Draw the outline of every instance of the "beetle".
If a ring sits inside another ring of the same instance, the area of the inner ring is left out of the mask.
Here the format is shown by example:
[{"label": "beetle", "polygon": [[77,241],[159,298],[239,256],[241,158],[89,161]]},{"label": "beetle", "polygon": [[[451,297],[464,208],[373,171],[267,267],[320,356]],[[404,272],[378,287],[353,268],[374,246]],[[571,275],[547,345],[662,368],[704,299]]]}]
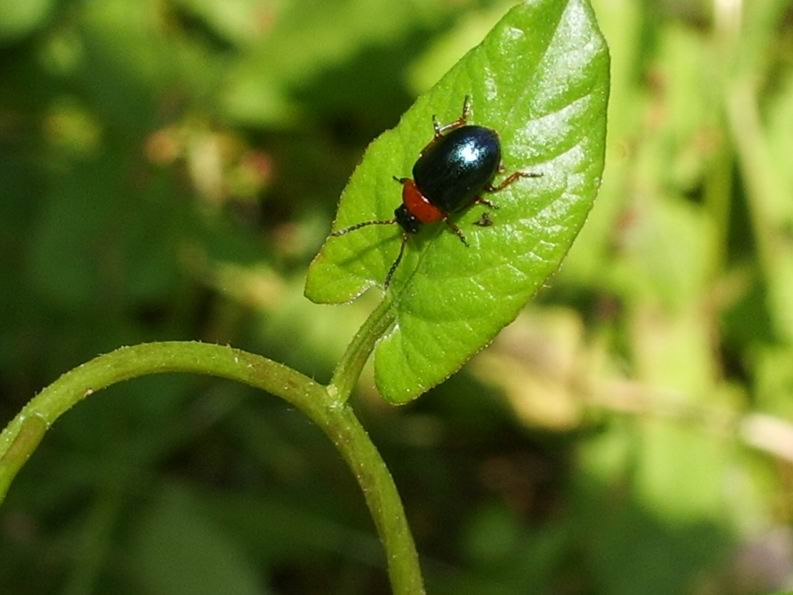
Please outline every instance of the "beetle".
[{"label": "beetle", "polygon": [[[404,250],[409,234],[417,234],[424,224],[431,224],[443,221],[465,246],[469,245],[463,232],[450,218],[473,204],[480,204],[493,209],[499,208],[481,196],[482,192],[494,193],[504,189],[519,179],[541,177],[541,173],[514,171],[496,186],[492,185],[496,174],[503,170],[501,162],[501,146],[498,133],[493,129],[468,123],[471,106],[470,96],[466,95],[461,116],[449,124],[441,125],[433,114],[433,137],[420,153],[412,169],[412,178],[394,178],[402,187],[402,204],[396,208],[392,219],[364,221],[330,233],[330,237],[338,237],[371,225],[399,225],[402,229],[402,240],[398,255],[388,271],[384,284],[386,290],[404,254]],[[492,220],[488,217],[480,219],[480,226],[492,226]]]}]

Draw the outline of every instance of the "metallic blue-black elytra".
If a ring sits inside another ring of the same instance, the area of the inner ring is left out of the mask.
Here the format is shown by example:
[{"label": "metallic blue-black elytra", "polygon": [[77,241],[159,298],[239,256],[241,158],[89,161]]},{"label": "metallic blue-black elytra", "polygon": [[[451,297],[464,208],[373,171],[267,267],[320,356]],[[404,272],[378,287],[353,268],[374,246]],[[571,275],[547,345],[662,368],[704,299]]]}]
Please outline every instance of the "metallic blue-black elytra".
[{"label": "metallic blue-black elytra", "polygon": [[454,213],[470,205],[486,188],[492,181],[498,171],[501,161],[501,148],[498,135],[494,129],[473,125],[466,125],[451,131],[438,139],[426,149],[416,162],[412,170],[413,179],[420,192],[434,205],[446,213]]}]

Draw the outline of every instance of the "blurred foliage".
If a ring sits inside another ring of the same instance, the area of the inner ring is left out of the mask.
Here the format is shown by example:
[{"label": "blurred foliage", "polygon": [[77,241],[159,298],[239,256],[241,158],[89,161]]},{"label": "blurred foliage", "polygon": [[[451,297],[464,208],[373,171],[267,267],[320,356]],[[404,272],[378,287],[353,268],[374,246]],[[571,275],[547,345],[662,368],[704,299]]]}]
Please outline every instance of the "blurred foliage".
[{"label": "blurred foliage", "polygon": [[[372,394],[371,376],[362,381],[357,405],[401,489],[433,594],[755,594],[790,588],[793,577],[793,154],[793,4],[786,0],[595,0],[595,8],[611,48],[613,67],[606,174],[597,205],[562,270],[534,304],[465,370],[407,409],[392,410]],[[338,195],[365,147],[507,10],[508,3],[479,0],[5,0],[0,9],[0,415],[8,421],[34,392],[69,368],[120,345],[168,338],[229,342],[283,361],[323,381],[377,296],[337,308],[311,305],[302,296],[305,268],[328,230]],[[0,514],[0,592],[19,594],[386,593],[384,561],[355,482],[319,431],[279,402],[248,398],[246,388],[208,379],[167,376],[124,384],[86,401],[53,429],[14,485]]]}]

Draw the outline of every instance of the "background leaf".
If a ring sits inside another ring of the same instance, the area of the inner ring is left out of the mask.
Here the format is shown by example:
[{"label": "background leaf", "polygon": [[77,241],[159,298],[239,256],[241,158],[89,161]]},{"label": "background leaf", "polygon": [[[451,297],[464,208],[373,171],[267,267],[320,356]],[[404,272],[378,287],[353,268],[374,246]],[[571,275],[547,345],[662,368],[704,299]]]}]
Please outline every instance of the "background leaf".
[{"label": "background leaf", "polygon": [[[441,226],[429,226],[411,240],[391,286],[397,315],[393,331],[379,343],[375,353],[376,384],[386,400],[405,403],[448,377],[510,321],[560,263],[584,221],[598,188],[603,166],[606,103],[608,92],[608,53],[588,4],[581,0],[562,1],[540,0],[525,2],[508,13],[479,47],[475,48],[409,110],[396,128],[383,134],[370,147],[343,194],[334,228],[338,229],[363,220],[389,218],[400,199],[400,189],[391,176],[409,176],[418,153],[431,137],[431,116],[436,113],[443,123],[458,117],[465,94],[472,96],[472,122],[497,129],[501,137],[505,170],[542,172],[542,178],[521,180],[493,198],[501,208],[493,214],[494,225],[482,228],[471,225],[481,214],[481,208],[471,208],[456,219],[471,243],[468,249]],[[400,231],[395,227],[374,226],[344,237],[328,240],[310,268],[305,294],[315,302],[340,303],[353,299],[369,288],[381,284],[399,249]]]}]

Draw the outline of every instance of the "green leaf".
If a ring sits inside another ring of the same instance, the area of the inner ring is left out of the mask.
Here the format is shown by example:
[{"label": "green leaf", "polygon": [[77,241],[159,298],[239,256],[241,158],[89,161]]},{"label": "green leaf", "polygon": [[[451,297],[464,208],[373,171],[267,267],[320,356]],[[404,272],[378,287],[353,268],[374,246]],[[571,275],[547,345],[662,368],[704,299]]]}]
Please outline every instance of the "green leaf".
[{"label": "green leaf", "polygon": [[[404,404],[448,377],[510,322],[562,260],[588,214],[598,188],[603,165],[609,57],[589,4],[583,0],[531,0],[516,6],[497,24],[480,46],[470,52],[404,115],[398,126],[373,141],[342,195],[334,230],[365,220],[390,218],[401,199],[400,188],[391,176],[409,176],[419,152],[432,137],[431,115],[436,114],[443,123],[458,118],[465,95],[471,96],[471,122],[493,128],[501,135],[504,171],[541,172],[542,178],[523,179],[490,198],[501,207],[491,213],[492,226],[475,226],[485,207],[473,206],[454,219],[465,233],[471,247],[466,247],[442,225],[429,226],[410,239],[388,292],[392,294],[396,323],[378,345],[375,354],[376,385],[387,400]],[[354,299],[370,287],[381,286],[399,250],[401,234],[397,226],[370,226],[345,236],[328,239],[310,267],[305,295],[317,303],[341,303]]]}]

